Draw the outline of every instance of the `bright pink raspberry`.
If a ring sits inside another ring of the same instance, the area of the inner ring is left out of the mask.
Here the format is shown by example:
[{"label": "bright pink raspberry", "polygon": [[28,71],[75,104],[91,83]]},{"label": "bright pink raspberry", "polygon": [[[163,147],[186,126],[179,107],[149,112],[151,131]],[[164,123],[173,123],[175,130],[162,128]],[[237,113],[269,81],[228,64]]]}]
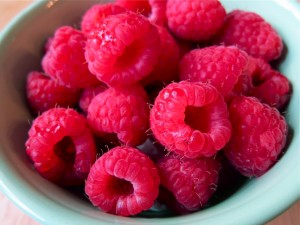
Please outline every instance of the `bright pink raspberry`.
[{"label": "bright pink raspberry", "polygon": [[127,145],[135,146],[144,142],[146,138],[146,132],[149,127],[149,108],[147,104],[148,99],[145,91],[141,86],[135,85],[130,86],[122,86],[114,88],[109,88],[95,96],[89,106],[87,118],[92,129],[100,136],[106,133],[113,133],[117,134],[119,140],[123,143]]},{"label": "bright pink raspberry", "polygon": [[155,165],[149,157],[142,153],[137,149],[129,147],[115,147],[102,155],[94,164],[91,169],[85,185],[85,191],[93,205],[106,212],[118,215],[125,216],[135,215],[145,210],[148,210],[153,204],[158,195],[160,181],[157,169]]},{"label": "bright pink raspberry", "polygon": [[212,158],[189,159],[178,155],[173,154],[166,156],[157,162],[157,167],[160,175],[161,185],[171,192],[177,201],[179,205],[188,211],[195,211],[205,206],[208,201],[213,194],[216,190],[218,185],[218,174],[220,169],[220,165],[218,161]]},{"label": "bright pink raspberry", "polygon": [[41,113],[49,109],[56,107],[74,107],[77,103],[79,99],[80,94],[80,90],[76,89],[71,89],[61,85],[57,82],[46,76],[41,72],[33,71],[28,74],[27,78],[26,89],[26,93],[28,102],[31,108],[36,115]]},{"label": "bright pink raspberry", "polygon": [[49,44],[48,50],[42,60],[42,66],[47,75],[61,84],[69,88],[82,88],[100,83],[99,82],[96,77],[88,71],[88,66],[85,59],[84,55],[86,40],[84,34],[80,31],[68,26],[64,26],[57,29]]},{"label": "bright pink raspberry", "polygon": [[160,49],[160,40],[157,28],[153,25],[144,17],[132,12],[128,12],[110,16],[104,19],[101,27],[89,33],[87,42],[85,55],[90,69],[98,78],[100,80],[110,86],[128,85],[140,80],[151,72],[157,62]]},{"label": "bright pink raspberry", "polygon": [[228,110],[223,98],[216,88],[208,84],[197,82],[191,82],[183,81],[178,83],[172,83],[165,87],[158,95],[150,114],[150,124],[152,132],[158,141],[165,146],[167,150],[172,151],[189,158],[195,158],[203,156],[209,157],[213,155],[225,145],[229,140],[231,133],[231,125],[228,116]]},{"label": "bright pink raspberry", "polygon": [[158,61],[154,68],[154,69],[149,75],[142,79],[142,81],[141,81],[143,85],[155,84],[159,83],[166,84],[171,83],[169,82],[178,80],[178,65],[180,57],[179,47],[178,46],[176,42],[172,36],[166,28],[159,26],[157,26],[161,42],[161,48],[160,53],[158,57]]},{"label": "bright pink raspberry", "polygon": [[192,50],[188,53],[181,59],[179,67],[180,71],[180,76],[179,74],[181,80],[188,80],[194,82],[203,82],[208,83],[216,87],[221,94],[225,97],[229,96],[237,84],[238,86],[235,91],[239,88],[241,92],[246,92],[248,86],[243,87],[244,82],[248,75],[248,82],[252,83],[248,72],[249,58],[247,53],[237,48],[232,46],[228,47],[224,46],[211,46],[205,48]]},{"label": "bright pink raspberry", "polygon": [[146,17],[147,17],[150,15],[151,11],[151,7],[149,1],[150,0],[115,0],[115,4],[133,12],[142,14],[143,15]]},{"label": "bright pink raspberry", "polygon": [[220,31],[217,36],[217,42],[222,44],[229,45],[234,45],[244,50],[249,54],[255,57],[265,59],[263,60],[269,61],[278,58],[281,54],[283,47],[282,39],[272,26],[259,15],[253,12],[244,11],[240,10],[234,10],[226,16],[224,25]]},{"label": "bright pink raspberry", "polygon": [[277,160],[278,155],[280,154],[285,145],[288,131],[288,126],[283,116],[281,116],[277,109],[261,103],[258,99],[251,97],[239,96],[232,101],[229,108],[230,117],[232,124],[232,135],[229,142],[224,149],[227,157],[235,168],[242,174],[249,177],[255,176],[257,177],[263,175]]},{"label": "bright pink raspberry", "polygon": [[42,176],[51,181],[64,186],[70,186],[82,184],[87,177],[91,166],[94,162],[96,158],[96,150],[93,137],[85,118],[72,109],[58,108],[53,108],[45,112],[35,119],[28,133],[29,135],[28,139],[26,142],[26,152],[33,162],[36,169]]},{"label": "bright pink raspberry", "polygon": [[223,24],[226,13],[224,8],[221,3],[217,0],[167,0],[166,13],[169,27],[172,32],[178,37],[186,40],[193,41],[204,41],[209,39],[220,29]]},{"label": "bright pink raspberry", "polygon": [[98,4],[94,5],[86,11],[82,18],[81,23],[81,29],[84,34],[87,34],[92,31],[92,30],[100,27],[103,20],[105,18],[108,16],[117,14],[127,11],[124,8],[119,6],[112,3],[108,3],[104,4]]},{"label": "bright pink raspberry", "polygon": [[107,88],[108,87],[104,84],[98,84],[100,85],[92,86],[88,87],[84,89],[83,90],[80,97],[79,102],[79,106],[83,111],[83,112],[87,113],[88,109],[89,106],[93,98],[100,93],[106,90]]}]

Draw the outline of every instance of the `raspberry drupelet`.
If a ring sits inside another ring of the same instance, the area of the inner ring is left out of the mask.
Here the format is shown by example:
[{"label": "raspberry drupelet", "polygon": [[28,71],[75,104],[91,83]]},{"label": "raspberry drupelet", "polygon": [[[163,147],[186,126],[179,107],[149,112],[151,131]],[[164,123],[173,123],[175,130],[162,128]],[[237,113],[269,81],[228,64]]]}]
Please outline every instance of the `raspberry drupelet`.
[{"label": "raspberry drupelet", "polygon": [[29,135],[28,139],[26,142],[26,152],[33,162],[36,170],[45,178],[53,182],[63,186],[68,186],[81,185],[87,177],[91,166],[94,162],[96,158],[96,150],[94,140],[85,118],[72,109],[58,108],[53,108],[45,112],[35,119],[28,133]]},{"label": "raspberry drupelet", "polygon": [[165,87],[158,95],[150,114],[150,123],[151,129],[156,139],[170,151],[173,151],[188,158],[207,157],[214,155],[218,150],[222,149],[229,140],[231,133],[231,125],[228,116],[228,112],[226,104],[223,98],[216,88],[208,84],[203,83],[182,81],[178,83],[172,83]]},{"label": "raspberry drupelet", "polygon": [[150,209],[158,195],[160,179],[156,166],[149,157],[144,154],[137,149],[123,146],[124,147],[116,147],[103,154],[94,164],[91,169],[85,185],[85,191],[92,204],[104,211],[109,213],[124,216],[135,215],[145,210]]}]

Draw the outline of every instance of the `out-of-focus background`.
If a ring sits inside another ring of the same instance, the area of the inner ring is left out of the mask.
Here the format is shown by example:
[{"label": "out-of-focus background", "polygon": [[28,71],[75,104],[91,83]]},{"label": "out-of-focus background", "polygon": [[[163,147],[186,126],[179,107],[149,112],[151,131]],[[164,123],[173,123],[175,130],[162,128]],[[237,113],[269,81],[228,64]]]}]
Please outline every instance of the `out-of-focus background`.
[{"label": "out-of-focus background", "polygon": [[[0,225],[40,225],[38,223],[25,214],[6,197],[0,192]],[[11,19],[23,9],[29,5],[33,0],[0,0],[0,32]],[[300,225],[300,201],[299,201],[290,208],[290,209],[285,212],[278,217],[266,224],[267,225]]]}]

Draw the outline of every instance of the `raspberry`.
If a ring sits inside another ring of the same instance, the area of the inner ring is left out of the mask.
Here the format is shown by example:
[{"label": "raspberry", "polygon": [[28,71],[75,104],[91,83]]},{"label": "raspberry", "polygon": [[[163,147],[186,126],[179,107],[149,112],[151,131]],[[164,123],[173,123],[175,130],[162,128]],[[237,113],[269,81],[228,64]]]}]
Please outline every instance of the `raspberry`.
[{"label": "raspberry", "polygon": [[229,45],[234,45],[244,50],[249,54],[255,57],[263,59],[267,61],[274,60],[280,56],[283,48],[283,44],[281,38],[272,26],[259,15],[255,13],[246,11],[238,10],[234,10],[226,16],[224,25],[219,33],[216,38],[217,42],[222,44]]},{"label": "raspberry", "polygon": [[162,26],[166,24],[167,23],[166,12],[166,0],[116,0],[116,5],[119,5],[127,9],[137,13],[140,13],[148,18],[150,22]]},{"label": "raspberry", "polygon": [[230,118],[232,122],[232,135],[230,140],[224,149],[227,157],[236,169],[242,174],[249,177],[262,175],[275,163],[285,144],[288,131],[288,126],[283,116],[281,116],[278,110],[260,102],[257,98],[252,97],[238,96],[232,102],[229,108]]},{"label": "raspberry", "polygon": [[28,74],[27,79],[26,89],[27,99],[31,108],[36,115],[41,113],[51,108],[58,107],[73,107],[77,104],[80,94],[80,90],[67,88],[63,86],[46,76],[42,73],[37,71],[33,71]]},{"label": "raspberry", "polygon": [[157,61],[160,50],[160,41],[158,32],[156,27],[150,23],[147,19],[142,16],[132,12],[128,12],[110,16],[104,19],[101,27],[100,28],[89,33],[87,42],[85,55],[89,66],[90,71],[96,75],[98,79],[110,86],[128,85],[142,79],[152,71]]},{"label": "raspberry", "polygon": [[229,140],[231,133],[231,125],[228,116],[228,112],[226,104],[217,89],[208,84],[197,82],[193,83],[185,81],[169,84],[158,94],[150,114],[150,124],[152,132],[158,141],[165,146],[167,150],[172,151],[189,158],[194,158],[202,156],[208,157],[213,155],[225,145]]},{"label": "raspberry", "polygon": [[143,88],[137,85],[133,85],[131,86],[122,86],[114,88],[109,88],[95,96],[89,106],[87,118],[92,129],[100,136],[106,133],[116,133],[121,142],[127,145],[135,146],[144,142],[146,138],[146,132],[149,127],[149,108],[147,104],[147,96]]},{"label": "raspberry", "polygon": [[177,64],[178,66],[180,55],[179,48],[176,42],[172,36],[167,29],[163,27],[157,26],[161,42],[161,48],[160,53],[158,57],[158,62],[155,66],[153,71],[141,81],[144,85],[154,84],[161,83],[167,84],[171,82],[172,81],[177,80],[178,68]]},{"label": "raspberry", "polygon": [[218,179],[218,175],[220,168],[219,162],[214,159],[210,158],[189,159],[175,154],[170,155],[165,157],[158,161],[157,166],[159,172],[161,183],[167,190],[171,191],[173,195],[177,201],[182,207],[188,211],[195,211],[205,206],[210,198],[217,189]]},{"label": "raspberry", "polygon": [[[212,46],[204,48],[192,50],[182,58],[179,67],[181,80],[187,80],[195,82],[203,82],[208,83],[216,87],[221,94],[226,97],[232,93],[230,93],[234,88],[237,83],[240,88],[240,82],[244,79],[248,79],[240,76],[249,76],[247,68],[248,70],[248,61],[249,61],[247,53],[233,46],[229,47],[221,46]],[[250,84],[251,82],[250,76],[249,80]],[[245,88],[247,90],[247,84]],[[238,82],[239,78],[241,80]]]},{"label": "raspberry", "polygon": [[84,89],[83,90],[79,100],[79,105],[83,112],[87,113],[88,109],[89,106],[93,98],[100,93],[106,90],[107,88],[107,86],[103,84],[100,84],[96,86],[91,86]]},{"label": "raspberry", "polygon": [[203,0],[167,0],[166,13],[169,27],[172,32],[178,37],[186,40],[193,41],[204,41],[209,39],[220,29],[223,24],[226,13],[224,8],[221,3],[217,0],[209,0],[211,1]]},{"label": "raspberry", "polygon": [[85,118],[72,109],[57,108],[46,111],[34,120],[29,132],[29,136],[26,142],[26,152],[34,163],[34,167],[42,176],[51,181],[64,186],[70,186],[82,184],[87,176],[91,166],[94,162],[96,157],[96,150],[92,134],[89,129]]},{"label": "raspberry", "polygon": [[291,92],[291,87],[288,78],[286,77],[278,71],[272,69],[268,63],[263,60],[259,59],[254,59],[257,64],[256,68],[252,74],[252,81],[253,87],[249,95],[253,96],[259,99],[260,101],[278,109],[279,110],[283,110],[287,104],[290,98]]},{"label": "raspberry", "polygon": [[115,147],[100,157],[91,168],[85,187],[85,191],[93,205],[106,212],[123,216],[135,215],[150,208],[153,204],[158,195],[159,185],[159,176],[155,165],[152,160],[135,148],[127,147]]},{"label": "raspberry", "polygon": [[98,4],[94,5],[86,11],[82,18],[81,23],[81,29],[84,34],[87,34],[93,30],[99,28],[104,18],[108,16],[118,14],[126,11],[124,8],[119,6],[112,3],[108,3],[104,4]]},{"label": "raspberry", "polygon": [[57,29],[54,36],[48,44],[48,50],[44,56],[42,60],[42,66],[47,75],[48,75],[53,79],[59,81],[63,85],[69,88],[82,88],[93,85],[97,84],[99,82],[94,75],[89,72],[84,55],[84,51],[86,40],[84,34],[80,31],[68,26],[64,26]]}]

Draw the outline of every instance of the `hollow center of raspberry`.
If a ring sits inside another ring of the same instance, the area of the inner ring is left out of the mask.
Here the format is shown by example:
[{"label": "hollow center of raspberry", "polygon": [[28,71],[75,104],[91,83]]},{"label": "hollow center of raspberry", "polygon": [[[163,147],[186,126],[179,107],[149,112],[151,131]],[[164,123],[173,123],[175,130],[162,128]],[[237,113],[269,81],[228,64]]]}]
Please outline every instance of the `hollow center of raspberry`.
[{"label": "hollow center of raspberry", "polygon": [[203,107],[187,106],[185,110],[185,123],[195,130],[198,130],[203,133],[207,133],[210,129],[210,112],[208,108],[207,107]]},{"label": "hollow center of raspberry", "polygon": [[132,194],[134,190],[133,187],[133,185],[128,181],[124,179],[122,179],[112,176],[111,179],[110,184],[110,188],[114,194],[118,195],[119,196],[124,196]]},{"label": "hollow center of raspberry", "polygon": [[56,155],[57,156],[66,163],[68,163],[73,164],[75,161],[75,154],[76,156],[75,146],[72,140],[69,136],[66,136],[59,141],[59,142],[54,145],[54,152]]},{"label": "hollow center of raspberry", "polygon": [[259,73],[256,73],[252,75],[252,82],[253,86],[257,87],[258,86],[259,86],[265,82],[265,78],[264,80]]},{"label": "hollow center of raspberry", "polygon": [[140,41],[136,40],[131,45],[127,46],[123,52],[123,53],[117,60],[115,66],[120,69],[122,69],[130,67],[135,64],[138,59],[139,59],[142,46]]}]

